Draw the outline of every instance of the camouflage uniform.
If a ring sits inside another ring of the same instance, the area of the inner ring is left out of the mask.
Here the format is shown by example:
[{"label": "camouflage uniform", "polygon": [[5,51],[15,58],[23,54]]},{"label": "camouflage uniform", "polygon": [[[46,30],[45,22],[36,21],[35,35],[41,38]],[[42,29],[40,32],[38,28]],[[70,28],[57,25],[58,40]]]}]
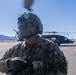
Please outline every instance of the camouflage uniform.
[{"label": "camouflage uniform", "polygon": [[19,57],[25,60],[29,63],[31,63],[35,60],[38,60],[43,61],[43,66],[41,70],[37,70],[37,71],[35,70],[32,72],[31,73],[29,72],[30,70],[28,67],[24,70],[18,73],[17,75],[67,75],[67,62],[65,57],[63,53],[58,47],[56,44],[51,41],[44,39],[40,37],[38,37],[36,41],[37,42],[32,43],[34,44],[29,45],[25,42],[18,44],[10,49],[11,50],[7,51],[0,61],[0,71],[6,73],[8,74],[6,75],[13,75],[12,70],[11,72],[9,68],[8,68],[6,63],[7,59],[17,57]]}]

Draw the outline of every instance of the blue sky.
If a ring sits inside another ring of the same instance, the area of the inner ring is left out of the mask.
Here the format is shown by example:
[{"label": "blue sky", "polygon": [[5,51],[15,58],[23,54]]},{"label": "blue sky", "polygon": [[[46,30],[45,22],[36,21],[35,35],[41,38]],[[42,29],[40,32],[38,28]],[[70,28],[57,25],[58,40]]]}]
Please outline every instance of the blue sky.
[{"label": "blue sky", "polygon": [[[44,31],[50,31],[65,32],[76,32],[76,0],[35,0],[33,7],[32,5],[33,12],[31,13],[34,13],[39,16],[39,17],[41,20],[43,25]],[[15,31],[14,33],[13,29],[17,29],[17,19],[19,16],[19,15],[24,13],[25,12],[30,12],[28,11],[24,8],[23,7],[22,1],[24,0],[0,0],[0,34],[11,35],[15,35]],[[72,37],[74,38],[76,35],[76,33],[74,34],[69,33],[71,34],[67,36]]]}]

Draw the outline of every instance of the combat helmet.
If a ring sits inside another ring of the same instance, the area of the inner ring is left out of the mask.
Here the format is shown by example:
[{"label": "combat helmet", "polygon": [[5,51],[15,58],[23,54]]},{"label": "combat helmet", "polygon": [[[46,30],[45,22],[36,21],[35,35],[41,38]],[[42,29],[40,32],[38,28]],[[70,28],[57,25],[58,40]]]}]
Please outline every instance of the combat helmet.
[{"label": "combat helmet", "polygon": [[38,16],[32,13],[26,13],[26,12],[18,18],[18,30],[19,28],[18,36],[21,38],[26,38],[27,39],[31,37],[36,34],[42,34],[43,30],[43,26],[41,22],[41,21]]}]

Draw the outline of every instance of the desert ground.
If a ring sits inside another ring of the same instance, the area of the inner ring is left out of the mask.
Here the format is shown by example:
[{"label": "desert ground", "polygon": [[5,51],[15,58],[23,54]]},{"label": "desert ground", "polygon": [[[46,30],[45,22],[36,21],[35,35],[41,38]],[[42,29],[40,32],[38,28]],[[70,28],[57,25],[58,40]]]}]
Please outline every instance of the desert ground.
[{"label": "desert ground", "polygon": [[[58,47],[64,52],[64,56],[65,55],[68,62],[68,75],[76,75],[76,41],[72,44],[63,44],[60,46]],[[21,42],[19,42],[15,40],[16,41],[0,41],[0,59],[2,57],[7,50],[10,50],[8,49],[19,43]],[[5,73],[1,73],[0,71],[0,75],[7,75]]]}]

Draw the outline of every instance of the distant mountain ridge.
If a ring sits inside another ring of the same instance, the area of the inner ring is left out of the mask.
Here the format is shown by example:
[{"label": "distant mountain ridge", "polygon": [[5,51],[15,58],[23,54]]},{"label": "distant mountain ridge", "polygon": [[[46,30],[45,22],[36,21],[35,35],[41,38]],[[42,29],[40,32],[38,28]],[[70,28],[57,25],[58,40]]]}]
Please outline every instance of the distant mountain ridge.
[{"label": "distant mountain ridge", "polygon": [[0,40],[11,40],[18,39],[18,37],[14,36],[7,36],[2,34],[1,36],[0,34]]}]

